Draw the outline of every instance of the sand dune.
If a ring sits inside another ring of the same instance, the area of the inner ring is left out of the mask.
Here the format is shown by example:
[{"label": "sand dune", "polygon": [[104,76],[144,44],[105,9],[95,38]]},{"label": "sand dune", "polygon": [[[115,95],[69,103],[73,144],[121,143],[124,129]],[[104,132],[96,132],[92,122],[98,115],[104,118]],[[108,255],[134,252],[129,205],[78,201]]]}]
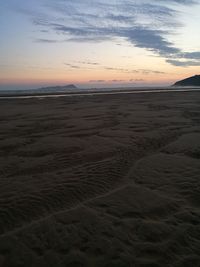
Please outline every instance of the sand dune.
[{"label": "sand dune", "polygon": [[163,94],[111,95],[88,96],[52,99],[20,99],[0,100],[0,245],[0,266],[49,266],[55,267],[66,266],[105,266],[126,267],[130,266],[157,267],[200,266],[200,140],[200,92],[172,92]]}]

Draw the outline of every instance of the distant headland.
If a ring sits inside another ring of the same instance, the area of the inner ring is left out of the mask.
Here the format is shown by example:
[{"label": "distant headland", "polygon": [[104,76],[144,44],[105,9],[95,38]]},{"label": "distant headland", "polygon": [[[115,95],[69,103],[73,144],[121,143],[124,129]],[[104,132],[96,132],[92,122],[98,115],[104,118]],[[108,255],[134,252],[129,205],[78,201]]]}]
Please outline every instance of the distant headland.
[{"label": "distant headland", "polygon": [[68,85],[60,86],[56,86],[44,87],[36,89],[34,90],[39,90],[51,92],[52,91],[62,91],[70,89],[77,89],[77,88],[74,84],[70,84]]},{"label": "distant headland", "polygon": [[68,92],[73,93],[73,91],[77,91],[78,88],[73,84],[68,84],[70,85],[58,86],[54,86],[44,87],[32,89],[25,89],[19,90],[21,89],[15,90],[1,90],[0,92],[0,96],[4,96],[21,95],[41,95],[62,93],[66,93]]},{"label": "distant headland", "polygon": [[197,75],[190,77],[176,82],[173,86],[200,86],[200,75]]}]

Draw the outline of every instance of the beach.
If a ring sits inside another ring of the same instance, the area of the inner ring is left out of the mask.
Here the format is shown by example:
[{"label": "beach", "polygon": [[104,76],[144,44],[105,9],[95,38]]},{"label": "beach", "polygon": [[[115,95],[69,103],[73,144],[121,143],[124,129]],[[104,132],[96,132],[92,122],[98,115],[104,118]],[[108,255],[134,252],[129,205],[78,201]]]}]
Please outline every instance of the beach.
[{"label": "beach", "polygon": [[128,94],[73,95],[69,97],[45,97],[0,99],[0,267],[50,266],[55,267],[73,266],[138,267],[158,267],[199,266],[200,260],[200,91],[195,91],[175,92],[156,92]]}]

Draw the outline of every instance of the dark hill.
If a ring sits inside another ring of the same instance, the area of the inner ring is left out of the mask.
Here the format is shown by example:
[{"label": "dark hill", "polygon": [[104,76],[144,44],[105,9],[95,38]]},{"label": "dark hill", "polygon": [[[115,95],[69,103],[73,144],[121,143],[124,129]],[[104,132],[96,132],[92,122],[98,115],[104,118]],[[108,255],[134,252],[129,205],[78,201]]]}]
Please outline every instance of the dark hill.
[{"label": "dark hill", "polygon": [[196,75],[191,77],[190,77],[177,82],[172,86],[200,86],[200,75]]},{"label": "dark hill", "polygon": [[52,94],[63,93],[70,92],[70,93],[74,91],[77,92],[77,88],[78,89],[75,85],[71,84],[67,85],[61,86],[56,86],[44,87],[35,89],[17,90],[8,90],[0,91],[0,96],[9,96],[22,95],[24,96],[29,95],[33,95],[37,94],[39,95],[48,94]]},{"label": "dark hill", "polygon": [[42,87],[44,88],[35,89],[35,90],[50,91],[56,91],[56,90],[60,91],[70,89],[77,89],[77,87],[75,85],[71,84],[67,85],[61,86]]}]

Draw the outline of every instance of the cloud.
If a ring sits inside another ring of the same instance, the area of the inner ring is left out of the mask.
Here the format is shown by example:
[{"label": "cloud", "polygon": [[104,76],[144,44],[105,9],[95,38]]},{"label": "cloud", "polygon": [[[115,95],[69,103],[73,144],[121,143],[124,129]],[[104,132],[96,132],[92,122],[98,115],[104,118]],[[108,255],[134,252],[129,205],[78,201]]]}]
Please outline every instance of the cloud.
[{"label": "cloud", "polygon": [[110,67],[107,66],[106,68],[104,65],[104,69],[109,71],[113,71],[127,73],[135,73],[150,74],[152,73],[157,74],[165,74],[165,72],[157,71],[158,70],[142,69],[138,69],[136,70],[127,68],[126,70],[126,68]]},{"label": "cloud", "polygon": [[125,82],[125,80],[118,79],[114,79],[112,80],[111,81],[111,82],[118,83]]},{"label": "cloud", "polygon": [[172,43],[168,41],[161,35],[165,34],[161,31],[157,30],[153,30],[141,27],[138,27],[134,29],[129,29],[125,32],[123,32],[123,35],[125,35],[127,39],[137,47],[144,48],[145,48],[151,51],[155,52],[160,55],[167,56],[167,55],[179,53],[181,51],[177,48],[173,47],[173,43]]},{"label": "cloud", "polygon": [[[71,61],[73,62],[65,63],[63,64],[65,65],[72,69],[96,69],[97,66],[99,71],[99,69],[110,71],[113,72],[123,73],[138,74],[148,75],[149,74],[156,74],[161,75],[166,73],[161,71],[149,69],[137,69],[124,68],[107,66],[101,65],[101,64],[97,62],[85,61]],[[112,80],[115,81],[123,81],[121,80]],[[79,64],[77,65],[73,64],[75,63]],[[101,82],[102,82],[102,80],[98,80]],[[92,81],[93,83],[93,80]]]},{"label": "cloud", "polygon": [[92,40],[94,42],[114,39],[116,37],[120,37],[126,39],[130,42],[135,46],[140,48],[144,48],[151,51],[163,56],[172,55],[172,54],[181,53],[180,49],[173,47],[173,43],[166,40],[162,35],[168,34],[164,32],[159,30],[154,30],[146,28],[142,26],[132,27],[119,27],[115,28],[95,27],[95,28],[90,26],[82,28],[78,28],[66,26],[59,24],[52,24],[48,26],[52,26],[53,30],[69,37],[66,41],[77,41],[87,42]]},{"label": "cloud", "polygon": [[151,74],[153,73],[154,74],[167,74],[164,72],[155,70],[145,69],[140,69],[139,71],[143,74],[148,74],[146,75]]},{"label": "cloud", "polygon": [[107,81],[105,80],[91,80],[88,82],[93,83],[103,83]]},{"label": "cloud", "polygon": [[[42,43],[71,42],[96,42],[126,40],[132,45],[139,48],[145,49],[161,57],[166,58],[167,62],[173,65],[179,64],[179,66],[190,65],[199,64],[193,61],[200,58],[200,52],[186,52],[175,46],[173,42],[168,39],[171,34],[176,33],[176,29],[182,26],[178,18],[180,11],[173,5],[193,5],[198,3],[198,1],[192,0],[155,0],[150,3],[146,0],[121,0],[115,1],[97,0],[93,1],[87,0],[55,0],[43,1],[43,5],[38,7],[36,11],[28,10],[22,11],[31,17],[33,22],[44,34],[48,31],[57,36],[59,40],[51,40],[44,38],[40,38],[34,41]],[[184,63],[178,59],[192,59]],[[63,40],[59,39],[63,36]]]},{"label": "cloud", "polygon": [[127,68],[123,68],[113,67],[104,66],[103,68],[104,68],[105,70],[118,72],[122,73],[120,72],[127,73],[137,73],[140,71],[136,70],[132,70]]},{"label": "cloud", "polygon": [[73,65],[68,63],[64,63],[64,65],[65,65],[72,69],[80,69],[80,66],[76,65]]},{"label": "cloud", "polygon": [[129,15],[113,14],[109,13],[111,14],[109,14],[104,17],[104,19],[109,20],[112,22],[125,23],[125,24],[128,23],[133,23],[135,19],[134,16]]},{"label": "cloud", "polygon": [[123,83],[138,82],[142,82],[146,80],[140,79],[133,79],[127,80],[119,79],[107,80],[103,80],[99,79],[101,80],[91,80],[88,82],[93,83]]},{"label": "cloud", "polygon": [[37,43],[48,43],[52,44],[54,43],[58,43],[61,41],[49,39],[35,39],[34,41]]},{"label": "cloud", "polygon": [[198,3],[198,1],[196,0],[160,0],[158,1],[163,2],[167,3],[165,2],[180,4],[189,5],[193,5]]},{"label": "cloud", "polygon": [[77,63],[85,65],[90,65],[94,66],[101,65],[97,62],[83,61],[77,61]]},{"label": "cloud", "polygon": [[184,53],[183,56],[184,58],[193,59],[199,60],[198,59],[200,60],[200,52],[186,52],[188,53]]},{"label": "cloud", "polygon": [[200,61],[191,61],[193,60],[188,61],[184,61],[178,60],[177,60],[170,59],[166,60],[166,62],[172,65],[180,67],[184,67],[195,66],[200,66]]},{"label": "cloud", "polygon": [[100,66],[100,64],[96,62],[84,61],[72,61],[72,63],[64,63],[64,65],[65,65],[72,69],[94,69],[94,67],[99,66]]}]

